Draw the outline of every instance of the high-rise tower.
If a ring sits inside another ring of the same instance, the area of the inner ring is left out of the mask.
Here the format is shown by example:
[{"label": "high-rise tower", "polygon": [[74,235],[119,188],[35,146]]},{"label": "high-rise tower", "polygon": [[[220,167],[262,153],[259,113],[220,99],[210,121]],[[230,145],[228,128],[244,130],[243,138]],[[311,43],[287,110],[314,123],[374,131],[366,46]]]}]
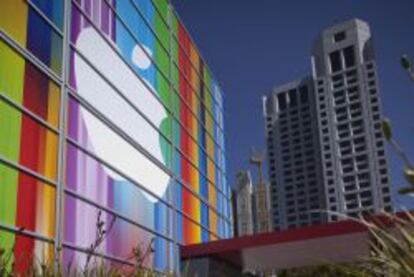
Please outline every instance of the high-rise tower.
[{"label": "high-rise tower", "polygon": [[382,120],[376,66],[371,33],[368,24],[358,19],[352,19],[324,30],[314,45],[312,53],[312,77],[278,87],[264,100],[271,192],[273,223],[275,227],[281,229],[338,220],[340,215],[357,216],[392,209],[384,138],[381,129]]}]

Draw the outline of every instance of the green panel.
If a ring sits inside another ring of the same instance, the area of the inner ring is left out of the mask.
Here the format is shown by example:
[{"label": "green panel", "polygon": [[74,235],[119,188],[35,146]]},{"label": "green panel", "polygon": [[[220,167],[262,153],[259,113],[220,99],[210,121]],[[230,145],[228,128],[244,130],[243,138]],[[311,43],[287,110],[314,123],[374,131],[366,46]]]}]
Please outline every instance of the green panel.
[{"label": "green panel", "polygon": [[172,48],[173,56],[174,60],[178,63],[178,54],[179,48],[177,40],[178,40],[178,20],[175,14],[173,12],[171,15],[170,21],[170,25],[172,36],[174,37],[172,41]]},{"label": "green panel", "polygon": [[165,49],[169,49],[169,34],[168,30],[167,21],[161,17],[158,13],[155,13],[154,16],[154,20],[155,30],[158,38],[161,42]]},{"label": "green panel", "polygon": [[167,53],[168,48],[164,49],[159,41],[156,38],[155,43],[155,56],[154,54],[155,61],[159,70],[164,74],[165,78],[168,78],[169,74],[169,58],[168,51]]},{"label": "green panel", "polygon": [[[159,43],[155,43],[155,60],[157,64],[165,75],[167,77],[169,76],[170,64],[169,57],[166,53],[163,47]],[[169,82],[162,75],[162,74],[157,71],[157,90],[163,102],[167,107],[171,109],[171,103],[169,89]],[[158,38],[167,43],[166,49],[169,49],[168,42],[169,44],[169,34],[167,28],[166,30],[164,24],[157,15],[155,18],[155,29]]]},{"label": "green panel", "polygon": [[166,0],[152,0],[153,4],[154,4],[158,11],[164,19],[166,23],[167,21],[168,23],[168,1]]},{"label": "green panel", "polygon": [[62,71],[62,66],[63,46],[63,41],[61,37],[54,32],[51,32],[51,55],[50,66],[53,71],[57,73],[61,73]]},{"label": "green panel", "polygon": [[[156,39],[155,48],[155,60],[161,71],[169,78],[170,68],[170,62],[169,55],[165,51],[165,49],[169,49],[169,34],[167,26],[165,24],[166,20],[161,18],[159,14],[155,13],[153,25],[156,33],[156,37],[162,42],[160,44]],[[162,101],[170,112],[172,109],[172,104],[169,79],[166,79],[157,69],[156,74],[156,88]],[[167,167],[171,168],[171,146],[164,138],[160,137],[160,142],[164,159]],[[168,116],[162,123],[160,127],[164,135],[171,139],[172,120],[172,116],[168,111]],[[161,10],[164,9],[168,13],[168,6],[162,7],[161,6],[157,8]],[[156,1],[157,4],[164,1]]]},{"label": "green panel", "polygon": [[[3,42],[0,42],[0,93],[6,95],[18,103],[22,104],[23,81],[25,62]],[[21,126],[21,114],[16,110],[7,105],[0,99],[0,155],[14,161],[18,161],[19,155],[19,150]],[[2,164],[0,167],[0,194],[2,197],[2,201],[0,201],[0,222],[15,226],[17,193],[18,173],[9,169]],[[10,233],[0,232],[0,247],[7,249],[12,249],[14,242],[14,235]]]},{"label": "green panel", "polygon": [[160,137],[160,140],[161,150],[163,154],[163,159],[164,157],[165,164],[168,168],[172,169],[171,166],[171,156],[172,152],[171,148],[172,148],[171,144],[168,142],[162,137]]},{"label": "green panel", "polygon": [[[178,43],[176,39],[172,39],[171,44],[171,53],[172,59],[178,64],[173,66],[172,71],[172,80],[173,86],[178,90],[172,93],[172,110],[175,115],[179,118],[180,114],[180,99],[178,95],[177,95],[179,87],[179,74],[178,63],[179,47]],[[171,31],[175,37],[176,35],[177,37],[178,27],[177,18],[173,15],[172,14],[170,23],[171,25]]]},{"label": "green panel", "polygon": [[177,93],[174,92],[172,95],[172,99],[173,111],[174,114],[178,119],[180,115],[180,99]]},{"label": "green panel", "polygon": [[174,139],[174,144],[178,149],[180,146],[180,141],[181,143],[180,138],[181,140],[180,133],[181,135],[180,125],[175,119],[174,122],[173,126],[174,130],[174,136],[173,141]]}]

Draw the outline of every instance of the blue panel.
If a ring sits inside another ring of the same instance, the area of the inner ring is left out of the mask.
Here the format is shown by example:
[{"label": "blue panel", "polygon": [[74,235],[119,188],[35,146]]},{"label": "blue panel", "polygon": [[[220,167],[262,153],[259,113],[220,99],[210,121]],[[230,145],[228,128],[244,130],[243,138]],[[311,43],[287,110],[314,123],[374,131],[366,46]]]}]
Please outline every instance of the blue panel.
[{"label": "blue panel", "polygon": [[60,29],[62,30],[63,26],[63,0],[52,0],[54,1],[46,0],[32,0],[32,3],[38,7],[42,12],[45,15]]},{"label": "blue panel", "polygon": [[[201,223],[207,228],[209,228],[209,210],[208,206],[205,203],[201,203]],[[208,242],[209,240],[209,235],[208,231],[202,228],[201,231],[202,231],[201,236],[202,234],[202,242]]]},{"label": "blue panel", "polygon": [[[167,242],[163,239],[159,237],[156,237],[155,242],[154,265],[157,269],[161,271],[165,270],[167,265],[167,261],[165,255],[167,248]],[[168,227],[166,223],[167,221],[168,209],[165,205],[160,203],[155,203],[155,229],[161,233],[167,233]]]},{"label": "blue panel", "polygon": [[[176,238],[178,242],[182,243],[183,241],[183,217],[180,213],[176,213],[177,216],[176,220],[177,220],[176,224],[177,232],[177,236]],[[182,211],[182,189],[181,184],[177,183],[176,182],[175,189],[175,204],[178,210]]]},{"label": "blue panel", "polygon": [[[143,77],[155,89],[155,82],[156,70],[153,63],[147,68],[139,68],[133,61],[134,50],[140,52],[145,56],[144,52],[148,54],[147,58],[151,58],[155,50],[155,39],[152,33],[140,15],[139,15],[130,1],[118,1],[116,5],[118,14],[119,14],[122,20],[116,19],[116,42],[123,56],[139,75]],[[148,18],[153,18],[154,11],[150,9],[146,10]],[[143,2],[147,2],[151,0],[140,1]],[[128,29],[124,26],[128,26]],[[138,39],[138,44],[136,40],[136,39]]]}]

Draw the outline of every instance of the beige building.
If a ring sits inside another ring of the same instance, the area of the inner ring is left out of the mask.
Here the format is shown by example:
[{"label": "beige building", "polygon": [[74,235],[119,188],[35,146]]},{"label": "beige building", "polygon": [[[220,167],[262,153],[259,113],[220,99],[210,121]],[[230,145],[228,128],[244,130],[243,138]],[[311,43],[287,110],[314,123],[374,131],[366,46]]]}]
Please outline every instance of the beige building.
[{"label": "beige building", "polygon": [[247,171],[240,171],[236,177],[235,196],[236,202],[237,232],[238,236],[242,236],[271,231],[270,209],[269,198],[269,192],[268,185],[264,182],[260,182],[256,185],[253,185],[250,171],[246,170]]},{"label": "beige building", "polygon": [[235,195],[236,202],[237,232],[238,236],[243,236],[253,234],[254,230],[253,215],[253,206],[252,202],[253,196],[253,187],[250,172],[246,170],[247,171],[241,171],[237,174],[236,178]]},{"label": "beige building", "polygon": [[259,233],[268,232],[272,230],[271,226],[270,213],[269,192],[269,188],[268,184],[264,181],[263,181],[258,184],[254,186],[253,193],[253,203],[254,209],[253,207],[254,219],[254,232]]}]

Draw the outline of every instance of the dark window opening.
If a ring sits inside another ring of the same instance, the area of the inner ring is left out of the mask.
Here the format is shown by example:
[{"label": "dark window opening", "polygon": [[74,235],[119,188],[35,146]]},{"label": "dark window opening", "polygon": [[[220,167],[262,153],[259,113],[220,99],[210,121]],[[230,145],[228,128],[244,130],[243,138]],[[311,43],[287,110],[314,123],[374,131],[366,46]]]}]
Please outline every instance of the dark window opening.
[{"label": "dark window opening", "polygon": [[335,51],[329,54],[331,66],[331,72],[336,72],[341,70],[342,68],[340,53],[339,51]]},{"label": "dark window opening", "polygon": [[355,54],[354,47],[352,46],[348,46],[350,47],[346,47],[343,51],[344,55],[345,65],[347,68],[351,67],[355,65]]},{"label": "dark window opening", "polygon": [[297,106],[297,99],[296,90],[291,90],[290,92],[289,90],[290,106],[295,107],[293,106]]},{"label": "dark window opening", "polygon": [[278,97],[279,106],[280,110],[284,110],[286,107],[286,100],[285,93],[280,93],[282,94],[278,94],[277,98]]},{"label": "dark window opening", "polygon": [[301,104],[302,103],[308,103],[308,90],[307,86],[304,86],[299,89],[300,95]]},{"label": "dark window opening", "polygon": [[342,41],[346,39],[346,32],[344,31],[340,32],[339,32],[335,34],[334,35],[334,42],[338,42]]}]

